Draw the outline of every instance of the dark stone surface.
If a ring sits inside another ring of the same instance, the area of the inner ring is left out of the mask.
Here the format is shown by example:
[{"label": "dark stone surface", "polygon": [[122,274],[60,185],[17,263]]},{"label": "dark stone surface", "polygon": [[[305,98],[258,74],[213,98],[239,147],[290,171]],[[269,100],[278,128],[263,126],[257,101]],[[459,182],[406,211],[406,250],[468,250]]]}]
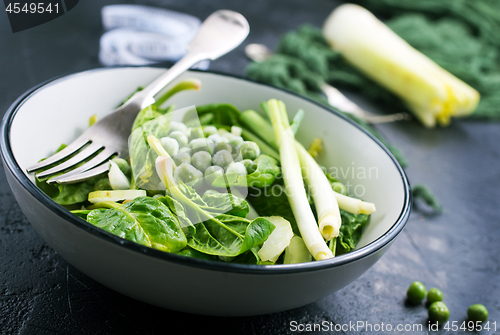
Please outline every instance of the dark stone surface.
[{"label": "dark stone surface", "polygon": [[[379,127],[390,141],[400,147],[409,159],[408,175],[412,183],[424,183],[432,188],[445,208],[444,213],[438,216],[427,215],[425,210],[413,212],[406,228],[382,259],[359,279],[340,291],[308,306],[270,315],[244,318],[226,318],[195,316],[161,309],[141,303],[114,292],[88,278],[66,262],[39,237],[21,212],[9,189],[2,168],[0,178],[0,333],[5,334],[163,334],[178,328],[177,333],[205,333],[209,331],[232,334],[291,334],[290,322],[309,324],[325,322],[341,325],[363,321],[373,325],[421,325],[427,329],[427,314],[424,306],[411,306],[405,303],[405,292],[411,281],[420,280],[429,288],[439,287],[450,310],[450,321],[465,321],[467,307],[474,303],[482,303],[489,309],[491,323],[496,321],[500,328],[500,245],[498,241],[500,234],[500,193],[498,189],[500,178],[500,124],[463,120],[445,129],[426,130],[414,121]],[[99,67],[97,58],[99,38],[101,34],[100,9],[103,4],[118,3],[114,1],[83,0],[69,13],[47,24],[14,34],[10,30],[5,12],[0,14],[0,110],[4,112],[17,97],[34,85],[62,74]],[[120,3],[141,3],[185,12],[203,19],[214,10],[225,8],[239,11],[248,18],[252,31],[246,43],[258,42],[273,47],[283,33],[306,22],[319,26],[338,2],[322,0],[311,2],[292,0],[219,1],[215,0],[196,1],[151,0],[147,1],[124,1]],[[241,75],[247,63],[241,47],[211,64],[214,70]],[[381,331],[354,330],[344,327],[343,334],[370,333],[385,333]],[[433,333],[470,333],[462,330],[451,331],[441,330]],[[425,332],[402,331],[395,333],[418,334]],[[377,109],[354,96],[369,109]],[[482,334],[496,333],[492,329]]]}]

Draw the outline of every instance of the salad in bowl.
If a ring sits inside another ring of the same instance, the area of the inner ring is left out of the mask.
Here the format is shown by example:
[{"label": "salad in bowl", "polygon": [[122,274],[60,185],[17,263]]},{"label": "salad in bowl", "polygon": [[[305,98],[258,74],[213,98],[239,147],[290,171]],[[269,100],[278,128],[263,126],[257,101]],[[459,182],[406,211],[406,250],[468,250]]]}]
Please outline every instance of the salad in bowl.
[{"label": "salad in bowl", "polygon": [[[293,264],[327,259],[352,251],[356,246],[376,207],[374,203],[364,201],[348,193],[348,188],[314,158],[327,146],[319,136],[310,143],[302,143],[294,138],[307,112],[302,109],[297,110],[290,120],[284,102],[276,99],[255,102],[255,109],[239,110],[235,105],[223,101],[178,109],[169,102],[171,97],[181,91],[190,89],[199,90],[203,82],[197,79],[184,79],[169,89],[151,105],[139,112],[130,131],[128,157],[110,159],[107,173],[73,184],[50,183],[51,176],[36,179],[37,186],[55,201],[92,225],[119,237],[161,251],[198,259],[222,262],[259,265]],[[98,119],[94,114],[89,121],[90,126]]]}]

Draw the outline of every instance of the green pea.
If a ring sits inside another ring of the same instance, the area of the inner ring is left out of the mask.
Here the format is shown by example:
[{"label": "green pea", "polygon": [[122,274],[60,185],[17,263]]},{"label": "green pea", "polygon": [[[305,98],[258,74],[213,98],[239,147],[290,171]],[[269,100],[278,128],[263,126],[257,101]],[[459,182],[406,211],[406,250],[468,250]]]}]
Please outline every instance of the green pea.
[{"label": "green pea", "polygon": [[195,139],[204,138],[204,134],[202,128],[200,127],[192,127],[194,128],[189,128],[189,139],[191,140]]},{"label": "green pea", "polygon": [[240,151],[243,159],[248,159],[255,160],[260,154],[260,149],[256,143],[251,141],[245,141],[238,147],[240,147]]},{"label": "green pea", "polygon": [[203,130],[205,137],[207,137],[214,134],[217,134],[217,128],[214,126],[206,126]]},{"label": "green pea", "polygon": [[488,315],[488,311],[484,305],[478,304],[474,304],[469,307],[467,311],[467,315],[469,320],[475,322],[484,322],[488,319],[489,313]]},{"label": "green pea", "polygon": [[174,156],[178,153],[179,149],[179,145],[177,141],[175,139],[168,137],[164,137],[160,140],[163,147],[168,154],[170,156]]},{"label": "green pea", "polygon": [[247,159],[243,160],[242,161],[242,162],[246,169],[248,175],[251,174],[256,171],[258,166],[257,165],[254,161]]},{"label": "green pea", "polygon": [[221,150],[216,153],[213,157],[213,164],[221,167],[224,168],[230,164],[233,160],[233,158],[230,152],[226,150]]},{"label": "green pea", "polygon": [[215,143],[224,142],[224,143],[228,143],[228,139],[224,137],[217,133],[218,134],[213,134],[209,136],[208,135],[208,140],[209,139]]},{"label": "green pea", "polygon": [[440,301],[436,301],[429,306],[428,311],[428,316],[430,321],[432,322],[443,323],[447,321],[449,317],[449,310],[447,306],[442,302]]},{"label": "green pea", "polygon": [[180,148],[178,153],[186,153],[190,155],[191,155],[192,150],[190,150],[192,149],[188,147],[190,146],[186,146],[181,148]]},{"label": "green pea", "polygon": [[407,297],[408,299],[411,303],[416,304],[420,303],[425,297],[427,292],[425,286],[420,282],[417,281],[412,283],[409,287],[407,291]]},{"label": "green pea", "polygon": [[226,169],[226,174],[230,174],[233,173],[238,175],[245,176],[247,175],[247,172],[245,166],[240,162],[231,162]]},{"label": "green pea", "polygon": [[187,128],[187,126],[183,123],[175,121],[171,121],[170,124],[170,132],[178,131],[185,132],[186,132]]},{"label": "green pea", "polygon": [[239,146],[244,142],[243,138],[240,136],[236,136],[232,138],[231,138],[228,143],[234,147]]},{"label": "green pea", "polygon": [[208,152],[204,151],[199,151],[194,154],[191,158],[191,163],[194,167],[204,173],[206,169],[211,166],[212,162],[212,158]]},{"label": "green pea", "polygon": [[427,303],[431,304],[434,302],[443,300],[443,295],[442,291],[436,288],[432,288],[428,291],[427,296]]},{"label": "green pea", "polygon": [[218,142],[220,143],[216,143],[214,149],[214,153],[217,153],[218,151],[225,150],[230,151],[228,152],[232,153],[232,148],[230,144],[222,142]]},{"label": "green pea", "polygon": [[191,162],[191,157],[189,153],[187,152],[179,152],[178,154],[173,157],[175,164],[178,166],[184,163],[190,164]]},{"label": "green pea", "polygon": [[214,165],[212,166],[211,166],[206,169],[204,174],[205,180],[208,185],[212,185],[215,180],[220,177],[223,176],[224,172],[223,168],[219,167],[221,166]]},{"label": "green pea", "polygon": [[198,139],[193,139],[189,144],[190,149],[191,147],[192,153],[194,153],[200,151],[212,152],[213,147],[212,149],[211,145],[214,143],[210,140],[205,138],[196,138]]},{"label": "green pea", "polygon": [[176,168],[174,172],[174,180],[177,184],[181,180],[183,183],[195,188],[203,181],[202,176],[203,178],[203,173],[191,165],[186,163],[183,163]]},{"label": "green pea", "polygon": [[174,131],[169,134],[169,137],[174,139],[178,142],[179,148],[185,147],[188,143],[188,139],[187,135],[183,132],[179,131]]}]

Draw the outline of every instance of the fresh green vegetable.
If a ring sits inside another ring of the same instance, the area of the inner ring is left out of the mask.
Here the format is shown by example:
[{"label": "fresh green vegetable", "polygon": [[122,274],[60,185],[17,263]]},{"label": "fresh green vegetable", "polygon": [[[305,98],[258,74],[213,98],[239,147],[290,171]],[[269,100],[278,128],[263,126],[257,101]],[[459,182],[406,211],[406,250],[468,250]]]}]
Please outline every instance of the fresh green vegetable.
[{"label": "fresh green vegetable", "polygon": [[114,190],[112,191],[95,191],[88,193],[88,201],[93,204],[103,202],[114,202],[126,200],[132,200],[138,197],[142,197],[146,196],[146,190]]},{"label": "fresh green vegetable", "polygon": [[171,157],[177,154],[179,150],[179,145],[178,141],[173,138],[169,137],[164,137],[160,139],[160,140],[163,147]]},{"label": "fresh green vegetable", "polygon": [[257,136],[251,132],[246,129],[243,129],[242,134],[243,139],[257,143],[261,151],[261,152],[278,160],[280,159],[280,157],[278,151],[273,148]]},{"label": "fresh green vegetable", "polygon": [[[327,246],[319,231],[316,219],[318,212],[320,221],[330,217],[317,209],[325,207],[328,197],[316,198],[310,186],[321,180],[333,195],[332,179],[328,178],[310,155],[303,157],[305,149],[296,143],[294,136],[306,112],[298,110],[290,125],[283,103],[272,100],[262,105],[266,114],[280,120],[273,127],[265,118],[257,114],[263,128],[253,127],[255,134],[248,129],[240,111],[231,104],[215,104],[202,106],[187,113],[183,122],[172,121],[172,106],[165,108],[159,107],[165,100],[160,98],[156,104],[142,110],[137,116],[129,140],[130,165],[126,159],[116,157],[111,160],[109,172],[82,183],[53,186],[37,180],[43,190],[53,198],[69,197],[66,203],[75,215],[109,232],[149,247],[199,259],[265,265],[302,262],[333,257],[336,251],[346,252],[354,248],[360,237],[368,216],[339,212],[346,224]],[[301,159],[306,170],[305,176],[309,189],[305,188],[300,170]],[[179,87],[193,87],[189,83],[168,91],[165,96],[177,92]],[[265,128],[271,131],[264,137],[261,132]],[[248,190],[248,203],[243,195]],[[274,141],[276,149],[266,141]],[[330,200],[336,201],[336,196],[330,196]],[[283,171],[282,162],[287,163]]]},{"label": "fresh green vegetable", "polygon": [[368,215],[376,211],[376,206],[372,203],[366,202],[359,199],[354,198],[335,192],[334,193],[336,198],[340,209],[348,212],[354,214],[364,214]]},{"label": "fresh green vegetable", "polygon": [[427,293],[425,286],[420,282],[416,281],[409,286],[409,287],[407,291],[407,298],[411,303],[416,304],[421,303],[425,297]]},{"label": "fresh green vegetable", "polygon": [[325,37],[335,50],[339,52],[353,65],[369,77],[400,97],[425,127],[434,127],[438,124],[443,125],[448,125],[452,116],[465,116],[471,114],[477,107],[480,97],[479,93],[474,89],[442,68],[426,56],[412,47],[367,10],[360,6],[352,4],[344,4],[336,9],[326,20],[323,30]]},{"label": "fresh green vegetable", "polygon": [[197,169],[193,166],[191,164],[183,163],[176,168],[173,176],[176,183],[180,183],[181,182],[190,186],[194,188],[201,186],[203,174],[200,170]]},{"label": "fresh green vegetable", "polygon": [[110,167],[108,172],[108,176],[111,188],[114,190],[125,190],[130,189],[131,184],[127,177],[125,175],[116,163],[112,160],[110,162]]},{"label": "fresh green vegetable", "polygon": [[251,131],[256,134],[275,149],[278,149],[278,145],[275,138],[273,129],[267,120],[263,118],[260,114],[253,110],[247,110],[241,114],[240,119],[243,124]]},{"label": "fresh green vegetable", "polygon": [[132,132],[129,139],[129,148],[130,160],[133,178],[132,184],[137,188],[149,190],[156,190],[161,181],[155,172],[155,161],[158,156],[155,150],[151,150],[149,143],[147,141],[147,137],[151,135],[155,136],[157,138],[167,137],[171,126],[171,115],[168,114],[159,116],[152,120],[141,125],[134,130]]},{"label": "fresh green vegetable", "polygon": [[336,249],[337,247],[337,254],[343,254],[351,251],[355,248],[361,237],[363,233],[364,229],[367,225],[369,221],[369,216],[365,214],[353,214],[343,210],[341,212],[342,222],[337,240]]},{"label": "fresh green vegetable", "polygon": [[194,153],[192,157],[191,158],[191,164],[197,169],[203,173],[205,172],[208,167],[212,166],[212,158],[210,154],[208,152],[204,151],[201,151]]},{"label": "fresh green vegetable", "polygon": [[342,221],[339,208],[335,194],[328,179],[314,159],[298,141],[295,141],[295,148],[298,154],[301,166],[304,172],[305,181],[309,187],[311,196],[313,198],[318,218],[319,230],[326,241],[328,241],[338,236]]},{"label": "fresh green vegetable", "polygon": [[240,151],[243,159],[247,159],[254,160],[260,155],[260,150],[258,146],[255,142],[249,141],[244,141],[240,146]]},{"label": "fresh green vegetable", "polygon": [[437,301],[442,301],[443,299],[443,295],[442,291],[436,288],[432,288],[428,291],[427,296],[427,303],[430,304]]},{"label": "fresh green vegetable", "polygon": [[[219,178],[224,178],[224,170],[222,167],[215,165],[208,167],[205,171],[204,175],[205,179],[207,185],[213,185],[215,181]],[[224,180],[224,185],[226,184]]]},{"label": "fresh green vegetable", "polygon": [[317,222],[309,205],[302,178],[300,163],[298,155],[295,146],[295,141],[293,133],[290,128],[284,104],[283,102],[271,99],[267,105],[275,135],[279,147],[283,177],[286,186],[288,198],[294,215],[302,237],[309,251],[316,260],[320,260],[333,257],[333,254],[326,244],[318,229]]},{"label": "fresh green vegetable", "polygon": [[189,218],[192,224],[189,226],[190,234],[189,232],[188,244],[191,248],[207,254],[230,257],[235,257],[259,245],[265,241],[274,229],[274,225],[267,219],[262,217],[251,221],[239,216],[224,214],[218,214],[216,210],[212,210],[193,189],[181,182],[175,184],[173,176],[173,162],[170,157],[160,156],[157,160],[156,166],[158,174],[174,199],[182,205],[182,209],[177,205],[174,212],[178,215]]},{"label": "fresh green vegetable", "polygon": [[288,264],[308,262],[312,261],[312,257],[303,241],[303,240],[300,236],[294,235],[291,239],[289,244],[285,250],[284,264]]},{"label": "fresh green vegetable", "polygon": [[449,310],[447,306],[442,302],[440,301],[436,301],[429,306],[428,311],[428,316],[430,321],[432,322],[441,324],[446,322],[448,320],[449,316]]},{"label": "fresh green vegetable", "polygon": [[197,79],[186,79],[182,81],[181,81],[171,88],[167,90],[168,91],[159,97],[161,98],[156,99],[155,103],[154,104],[155,107],[159,108],[171,97],[177,93],[182,91],[189,90],[200,90],[201,86],[201,81]]},{"label": "fresh green vegetable", "polygon": [[101,210],[93,210],[87,214],[87,221],[100,228],[118,236],[149,247],[169,252],[175,252],[179,251],[187,245],[186,235],[182,231],[178,219],[172,213],[167,206],[158,200],[150,197],[139,197],[123,205],[112,202],[102,202],[94,205],[110,209],[105,211]]},{"label": "fresh green vegetable", "polygon": [[480,304],[475,304],[468,307],[467,311],[467,315],[469,320],[475,322],[486,322],[486,319],[487,321],[489,315],[488,311],[484,305]]},{"label": "fresh green vegetable", "polygon": [[294,236],[290,223],[286,220],[281,217],[277,216],[274,216],[266,218],[270,221],[275,225],[275,228],[271,234],[268,238],[263,244],[261,248],[257,253],[262,261],[269,261],[275,263],[283,251],[289,246],[291,238]]},{"label": "fresh green vegetable", "polygon": [[[278,161],[271,157],[263,154],[260,154],[255,161],[251,161],[250,165],[253,172],[249,174],[244,162],[240,163],[245,167],[246,174],[245,178],[238,178],[234,177],[228,179],[227,176],[216,178],[211,185],[215,187],[235,186],[246,187],[252,187],[261,188],[272,185],[276,178],[281,172],[281,170],[278,165]],[[215,155],[214,158],[214,164],[218,165],[215,161]],[[247,160],[247,165],[249,165]]]}]

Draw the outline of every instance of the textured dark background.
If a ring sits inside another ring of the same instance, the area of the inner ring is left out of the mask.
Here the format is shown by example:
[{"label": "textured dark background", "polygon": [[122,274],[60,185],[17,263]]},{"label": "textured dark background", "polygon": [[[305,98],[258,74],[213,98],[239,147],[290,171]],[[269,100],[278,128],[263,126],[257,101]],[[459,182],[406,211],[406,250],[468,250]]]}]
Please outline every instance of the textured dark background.
[{"label": "textured dark background", "polygon": [[[445,208],[444,213],[438,216],[429,215],[423,206],[413,212],[406,228],[382,259],[358,280],[336,293],[308,306],[276,314],[244,318],[226,318],[195,316],[161,309],[141,303],[114,292],[90,279],[66,262],[39,237],[21,212],[6,182],[4,173],[0,170],[0,334],[163,334],[175,330],[179,333],[277,334],[290,333],[290,322],[311,323],[329,321],[339,324],[362,321],[374,324],[420,324],[428,326],[425,306],[412,307],[405,303],[405,292],[411,281],[420,280],[428,287],[441,287],[450,311],[450,320],[460,323],[466,319],[466,309],[472,303],[482,303],[489,308],[491,322],[497,321],[500,329],[500,243],[500,193],[498,189],[500,178],[500,124],[463,120],[443,129],[426,130],[414,121],[378,127],[391,142],[400,147],[409,159],[408,175],[412,183],[425,183],[433,189]],[[118,3],[114,1],[83,0],[69,13],[47,24],[14,34],[10,30],[6,13],[0,13],[0,110],[4,113],[16,98],[31,87],[51,78],[67,73],[100,67],[97,57],[101,33],[100,10],[104,4]],[[263,43],[273,48],[282,34],[304,23],[320,26],[326,17],[340,3],[334,1],[264,0],[240,1],[149,0],[120,2],[152,5],[189,13],[203,19],[215,10],[225,8],[239,11],[248,18],[252,31],[245,43],[235,51],[212,63],[211,69],[242,76],[247,61],[243,53],[244,45],[254,42]],[[354,96],[357,102],[374,112],[377,108]],[[353,334],[358,332],[349,330],[342,333]],[[434,333],[452,333],[442,330]]]}]

